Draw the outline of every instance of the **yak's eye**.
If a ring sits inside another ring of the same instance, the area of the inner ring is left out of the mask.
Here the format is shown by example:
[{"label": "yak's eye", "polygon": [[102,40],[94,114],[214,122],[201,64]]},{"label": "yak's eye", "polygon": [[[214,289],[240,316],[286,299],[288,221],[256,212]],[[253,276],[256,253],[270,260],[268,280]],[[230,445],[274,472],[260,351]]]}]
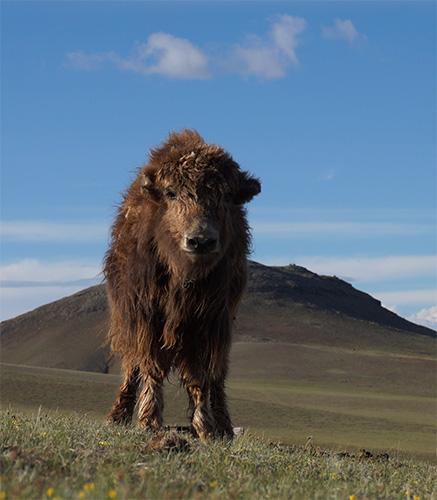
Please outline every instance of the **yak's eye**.
[{"label": "yak's eye", "polygon": [[173,190],[169,189],[168,188],[165,192],[165,196],[170,199],[176,199],[177,195],[176,194]]}]

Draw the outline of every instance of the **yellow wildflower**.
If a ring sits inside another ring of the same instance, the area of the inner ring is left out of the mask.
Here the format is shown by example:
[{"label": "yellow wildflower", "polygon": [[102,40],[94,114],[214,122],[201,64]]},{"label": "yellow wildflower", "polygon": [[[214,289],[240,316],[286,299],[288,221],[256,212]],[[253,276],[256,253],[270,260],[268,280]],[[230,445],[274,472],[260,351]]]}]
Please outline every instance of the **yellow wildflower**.
[{"label": "yellow wildflower", "polygon": [[83,486],[83,490],[86,492],[89,492],[94,490],[95,488],[95,484],[91,482],[87,483],[86,482]]},{"label": "yellow wildflower", "polygon": [[420,496],[418,495],[414,495],[413,498],[413,500],[420,500]]},{"label": "yellow wildflower", "polygon": [[113,499],[117,498],[117,491],[114,489],[112,489],[108,491],[108,498]]},{"label": "yellow wildflower", "polygon": [[53,487],[49,487],[47,490],[46,495],[50,498],[54,496],[55,490]]},{"label": "yellow wildflower", "polygon": [[97,443],[101,446],[110,446],[111,444],[110,442],[106,441],[100,441]]},{"label": "yellow wildflower", "polygon": [[216,480],[210,482],[210,487],[213,488],[217,488],[218,486],[218,481]]},{"label": "yellow wildflower", "polygon": [[86,491],[81,490],[79,493],[79,498],[85,498],[86,493],[84,492]]},{"label": "yellow wildflower", "polygon": [[356,500],[356,496],[354,495],[349,495],[349,500]]},{"label": "yellow wildflower", "polygon": [[6,498],[6,492],[4,491],[0,491],[0,500],[5,500]]}]

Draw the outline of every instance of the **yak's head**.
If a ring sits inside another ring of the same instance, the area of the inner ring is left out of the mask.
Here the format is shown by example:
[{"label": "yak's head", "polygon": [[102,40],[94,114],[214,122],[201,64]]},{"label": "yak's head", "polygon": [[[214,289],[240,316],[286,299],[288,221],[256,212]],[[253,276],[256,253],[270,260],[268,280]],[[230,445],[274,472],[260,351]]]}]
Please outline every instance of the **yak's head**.
[{"label": "yak's head", "polygon": [[155,225],[154,232],[158,252],[169,264],[173,269],[186,276],[194,276],[204,272],[216,264],[232,245],[240,246],[243,252],[247,251],[248,240],[249,236],[242,206],[261,191],[260,181],[240,169],[237,163],[219,146],[205,144],[202,138],[195,131],[184,131],[178,134],[171,134],[169,140],[161,147],[152,151],[149,164],[143,169],[140,175],[141,188],[144,196],[155,204]]}]

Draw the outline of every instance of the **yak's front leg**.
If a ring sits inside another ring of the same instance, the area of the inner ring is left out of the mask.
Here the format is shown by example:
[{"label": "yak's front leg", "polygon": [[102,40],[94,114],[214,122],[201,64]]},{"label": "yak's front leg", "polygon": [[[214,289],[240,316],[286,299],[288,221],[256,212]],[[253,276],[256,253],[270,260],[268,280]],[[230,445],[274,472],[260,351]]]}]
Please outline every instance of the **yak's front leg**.
[{"label": "yak's front leg", "polygon": [[137,391],[139,383],[139,367],[129,367],[124,370],[124,378],[119,390],[116,400],[107,418],[109,423],[122,424],[128,424],[131,422],[137,398]]},{"label": "yak's front leg", "polygon": [[234,435],[233,428],[227,405],[225,391],[224,378],[212,382],[210,391],[211,407],[216,426],[216,432],[219,437],[227,437],[232,439]]},{"label": "yak's front leg", "polygon": [[142,373],[142,387],[138,399],[138,421],[140,426],[153,431],[159,430],[163,424],[163,409],[164,405],[163,392],[163,381],[166,375],[149,372]]},{"label": "yak's front leg", "polygon": [[215,427],[214,418],[211,411],[209,387],[205,384],[197,384],[187,383],[186,386],[192,408],[192,417],[191,424],[193,430],[201,440],[206,440],[214,436]]}]

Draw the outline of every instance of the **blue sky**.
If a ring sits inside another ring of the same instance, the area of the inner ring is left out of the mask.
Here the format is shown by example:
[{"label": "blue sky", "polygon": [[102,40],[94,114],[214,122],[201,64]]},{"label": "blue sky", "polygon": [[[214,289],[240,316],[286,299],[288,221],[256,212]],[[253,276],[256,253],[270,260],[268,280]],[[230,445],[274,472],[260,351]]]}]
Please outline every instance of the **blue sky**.
[{"label": "blue sky", "polygon": [[435,3],[415,1],[313,2],[2,2],[2,253],[1,318],[6,318],[68,294],[98,279],[109,226],[122,190],[131,182],[136,168],[146,161],[149,148],[162,141],[171,129],[195,128],[209,141],[223,145],[243,167],[263,179],[263,193],[250,205],[249,214],[254,236],[254,259],[267,264],[298,263],[320,273],[342,276],[400,314],[420,322],[437,325],[436,242]]}]

